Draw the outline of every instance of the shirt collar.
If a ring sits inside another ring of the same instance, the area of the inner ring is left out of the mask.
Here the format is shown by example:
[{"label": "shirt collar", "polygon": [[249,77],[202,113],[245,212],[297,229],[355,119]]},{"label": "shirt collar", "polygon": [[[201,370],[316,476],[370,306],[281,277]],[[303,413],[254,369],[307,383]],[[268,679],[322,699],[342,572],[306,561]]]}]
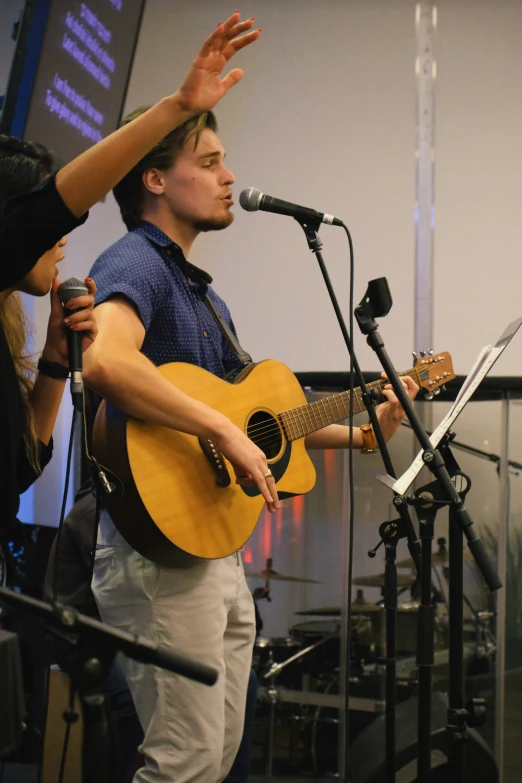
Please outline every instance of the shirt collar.
[{"label": "shirt collar", "polygon": [[195,282],[207,286],[211,284],[213,279],[210,274],[187,261],[180,246],[175,243],[172,239],[156,226],[147,221],[143,221],[132,231],[136,231],[144,235],[153,244],[167,252],[180,268],[185,275]]}]

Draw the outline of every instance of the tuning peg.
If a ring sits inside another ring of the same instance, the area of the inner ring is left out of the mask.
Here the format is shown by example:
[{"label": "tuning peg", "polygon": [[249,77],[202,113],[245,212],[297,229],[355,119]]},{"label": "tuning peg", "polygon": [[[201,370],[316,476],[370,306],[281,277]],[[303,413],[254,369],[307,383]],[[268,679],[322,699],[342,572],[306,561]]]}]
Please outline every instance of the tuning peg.
[{"label": "tuning peg", "polygon": [[413,366],[415,367],[418,361],[418,356],[416,352],[414,351],[412,351],[413,362]]},{"label": "tuning peg", "polygon": [[429,401],[433,399],[434,395],[434,393],[430,391],[429,391],[424,394],[424,399]]},{"label": "tuning peg", "polygon": [[434,354],[434,350],[433,349],[429,349],[427,353],[430,357],[431,356]]},{"label": "tuning peg", "polygon": [[434,390],[434,395],[438,396],[440,393],[440,388],[436,388],[438,389]]},{"label": "tuning peg", "polygon": [[420,355],[421,357],[425,357],[426,355],[426,351],[420,350]]}]

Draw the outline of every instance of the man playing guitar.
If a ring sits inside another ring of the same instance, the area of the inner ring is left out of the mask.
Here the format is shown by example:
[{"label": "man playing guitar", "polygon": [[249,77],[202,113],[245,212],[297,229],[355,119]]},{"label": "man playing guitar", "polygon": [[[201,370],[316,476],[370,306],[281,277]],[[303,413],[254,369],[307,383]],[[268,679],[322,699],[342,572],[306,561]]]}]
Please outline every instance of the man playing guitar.
[{"label": "man playing guitar", "polygon": [[[222,378],[239,363],[204,302],[206,294],[233,330],[229,309],[210,287],[210,277],[187,262],[190,249],[200,231],[220,230],[230,225],[234,176],[225,164],[225,154],[211,109],[243,73],[236,68],[222,79],[222,69],[239,48],[256,40],[260,31],[252,31],[253,19],[242,22],[237,11],[208,38],[175,97],[185,121],[152,150],[114,190],[128,233],[98,258],[90,273],[98,287],[96,315],[99,333],[85,363],[84,379],[96,393],[130,417],[211,441],[233,468],[235,479],[243,487],[257,487],[271,513],[280,506],[276,484],[264,452],[224,414],[178,389],[157,368],[165,363],[182,362],[197,365]],[[126,674],[145,735],[142,747],[146,765],[136,773],[135,782],[217,783],[228,774],[241,739],[255,628],[253,604],[238,552],[217,560],[203,559],[187,568],[166,567],[146,559],[128,544],[104,510],[101,516],[92,588],[103,620],[126,631],[147,635],[151,641],[200,660],[220,671],[216,685],[212,689],[158,669],[126,660]],[[306,437],[307,448],[347,448],[349,428],[333,424]],[[404,414],[390,386],[383,392],[388,401],[377,410],[386,439],[395,432]],[[419,388],[408,376],[402,381],[411,399]],[[354,447],[362,448],[361,431],[353,429]],[[144,109],[133,112],[128,121],[140,115]]]}]

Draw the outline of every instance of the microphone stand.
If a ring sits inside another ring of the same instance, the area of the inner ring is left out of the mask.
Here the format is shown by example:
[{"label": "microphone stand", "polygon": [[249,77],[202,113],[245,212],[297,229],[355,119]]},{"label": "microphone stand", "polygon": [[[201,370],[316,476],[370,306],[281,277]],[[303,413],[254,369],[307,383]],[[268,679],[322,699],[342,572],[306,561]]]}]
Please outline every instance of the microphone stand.
[{"label": "microphone stand", "polygon": [[[437,480],[421,488],[412,495],[401,498],[401,502],[416,506],[420,524],[422,545],[421,604],[419,608],[417,662],[419,670],[418,728],[419,742],[418,765],[418,783],[429,783],[431,764],[431,671],[434,661],[433,651],[434,641],[434,611],[431,598],[431,550],[436,512],[438,508],[448,504],[450,511],[450,523],[452,527],[458,525],[460,533],[466,535],[469,547],[490,591],[498,590],[502,585],[486,553],[482,542],[472,530],[472,520],[464,505],[463,499],[457,491],[440,451],[433,448],[426,432],[387,354],[375,320],[380,314],[373,310],[371,297],[367,293],[356,309],[355,315],[362,332],[367,335],[367,342],[377,355],[423,450],[423,461]],[[382,278],[369,284],[379,283],[388,290],[386,278]],[[461,729],[461,714],[456,731]],[[393,503],[399,502],[397,496]]]},{"label": "microphone stand", "polygon": [[[168,648],[152,645],[141,637],[136,637],[79,613],[74,609],[59,603],[49,604],[5,588],[0,588],[0,603],[35,616],[35,622],[40,622],[46,631],[77,648],[78,660],[71,674],[73,688],[78,691],[82,707],[83,721],[82,783],[110,783],[108,763],[109,757],[109,740],[106,707],[103,686],[117,651],[120,650],[136,660],[163,668],[207,685],[213,685],[217,678],[217,672],[209,667],[172,652]],[[73,723],[77,717],[73,709],[68,709],[63,716],[67,723]]]},{"label": "microphone stand", "polygon": [[[400,496],[396,496],[393,501],[399,515],[398,520],[381,523],[379,529],[380,541],[376,548],[368,553],[370,557],[375,557],[376,550],[383,543],[385,547],[385,570],[384,601],[386,621],[385,685],[385,757],[386,783],[396,783],[395,761],[396,749],[396,617],[398,600],[397,585],[396,553],[397,544],[401,538],[407,538],[408,548],[419,575],[421,550],[407,505]],[[309,247],[317,258],[348,352],[352,361],[355,374],[362,393],[362,399],[366,407],[386,470],[391,477],[396,475],[375,409],[376,400],[373,392],[368,392],[365,381],[353,349],[352,339],[348,332],[327,270],[321,253],[322,243],[317,233],[321,223],[320,219],[295,217],[303,229]],[[347,778],[348,765],[349,723],[348,715],[349,701],[348,685],[349,679],[349,644],[347,644],[346,661],[345,705],[345,777]],[[348,585],[348,607],[347,640],[349,640],[350,628],[351,585]],[[391,296],[388,303],[381,302],[382,307],[391,307]]]}]

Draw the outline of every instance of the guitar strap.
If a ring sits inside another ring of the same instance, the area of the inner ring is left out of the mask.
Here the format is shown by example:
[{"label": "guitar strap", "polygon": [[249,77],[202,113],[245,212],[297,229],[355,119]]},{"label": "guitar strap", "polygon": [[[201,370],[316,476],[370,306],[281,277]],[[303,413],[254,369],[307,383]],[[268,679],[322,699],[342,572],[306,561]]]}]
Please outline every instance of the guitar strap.
[{"label": "guitar strap", "polygon": [[245,367],[253,361],[251,356],[247,352],[243,350],[236,337],[211,300],[207,294],[204,301],[210,311],[222,333],[227,340],[231,348],[238,358],[241,365]]}]

